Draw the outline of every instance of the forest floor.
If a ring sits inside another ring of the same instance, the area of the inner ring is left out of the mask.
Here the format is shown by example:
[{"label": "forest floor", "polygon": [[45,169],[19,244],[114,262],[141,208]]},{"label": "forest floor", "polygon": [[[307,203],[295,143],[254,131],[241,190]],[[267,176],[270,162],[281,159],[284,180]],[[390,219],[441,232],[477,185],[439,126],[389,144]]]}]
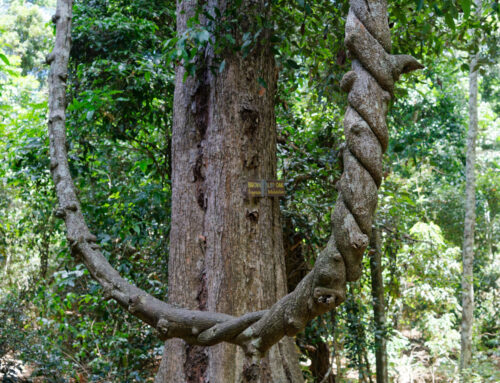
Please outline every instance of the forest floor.
[{"label": "forest floor", "polygon": [[[404,353],[407,359],[399,361],[396,374],[391,377],[390,381],[394,383],[433,383],[444,382],[449,383],[458,381],[457,377],[445,376],[436,371],[436,366],[431,365],[432,360],[427,349],[423,345],[423,340],[420,333],[415,330],[401,332],[410,340],[410,348]],[[0,358],[0,383],[42,383],[48,381],[43,377],[32,377],[33,367],[25,364],[20,360],[16,356],[12,351]],[[358,372],[353,369],[347,369],[342,371],[341,383],[356,383],[365,380],[360,378]],[[492,362],[500,369],[500,357],[494,355]],[[336,367],[334,363],[332,371],[333,375],[337,375]],[[343,358],[342,363],[343,367],[347,365],[347,360]],[[77,382],[70,378],[69,382]],[[366,381],[371,381],[366,377]],[[82,381],[86,381],[84,377]]]}]

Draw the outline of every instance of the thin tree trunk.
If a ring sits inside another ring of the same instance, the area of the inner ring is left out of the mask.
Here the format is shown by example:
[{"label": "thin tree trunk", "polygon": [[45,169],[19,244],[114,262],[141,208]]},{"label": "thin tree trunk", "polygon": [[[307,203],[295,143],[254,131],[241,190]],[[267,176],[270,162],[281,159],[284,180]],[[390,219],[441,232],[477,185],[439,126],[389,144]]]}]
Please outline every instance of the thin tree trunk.
[{"label": "thin tree trunk", "polygon": [[[6,249],[6,258],[3,271],[3,280],[7,280],[8,276],[9,278],[9,273],[8,271],[11,257],[11,253],[9,249]],[[10,283],[10,277],[9,279],[9,285]]]},{"label": "thin tree trunk", "polygon": [[348,326],[349,326],[355,349],[356,350],[353,361],[358,369],[358,382],[372,383],[371,376],[371,370],[368,359],[367,340],[364,324],[362,320],[363,312],[359,299],[354,298],[357,292],[361,292],[361,286],[359,281],[349,284],[348,290],[349,298],[346,309],[348,314],[349,320]]},{"label": "thin tree trunk", "polygon": [[[274,108],[277,75],[273,55],[267,45],[259,45],[245,60],[240,54],[228,52],[225,56],[225,69],[220,73],[212,73],[208,67],[213,59],[210,48],[199,57],[197,74],[184,80],[185,69],[179,65],[176,74],[172,144],[172,218],[169,261],[169,302],[189,308],[236,315],[268,308],[287,293],[282,232],[278,198],[246,198],[245,183],[251,179],[276,179],[276,130]],[[273,347],[257,369],[246,358],[241,348],[225,343],[211,347],[191,346],[181,340],[169,340],[166,344],[164,356],[156,379],[156,383],[177,382],[303,382],[293,341],[288,337]],[[197,1],[178,1],[178,34],[186,30],[186,22],[195,12]],[[249,23],[255,14],[267,15],[269,11],[265,1],[247,1],[241,5],[240,14],[245,14]],[[230,1],[209,2],[211,7],[217,6],[223,13]],[[267,84],[267,89],[259,83],[259,77]]]},{"label": "thin tree trunk", "polygon": [[342,382],[342,361],[343,341],[339,339],[338,322],[335,314],[335,316],[332,315],[332,322],[334,322],[334,328],[333,341],[334,353],[336,368],[336,378],[337,382]]},{"label": "thin tree trunk", "polygon": [[335,376],[332,371],[332,362],[330,349],[327,343],[323,342],[322,340],[318,340],[315,346],[315,351],[309,354],[309,358],[311,359],[311,365],[310,370],[315,382],[328,383],[335,383]]},{"label": "thin tree trunk", "polygon": [[472,350],[471,351],[474,302],[473,279],[474,243],[475,221],[476,217],[475,206],[476,201],[475,196],[475,152],[477,133],[478,120],[477,105],[478,81],[478,73],[477,69],[478,63],[477,56],[473,56],[470,64],[469,85],[469,127],[467,141],[466,168],[466,187],[465,210],[464,237],[462,256],[463,260],[462,299],[461,345],[461,349],[460,370],[467,369],[470,365]]},{"label": "thin tree trunk", "polygon": [[388,383],[387,359],[386,342],[386,321],[385,310],[384,287],[382,275],[382,267],[381,260],[382,256],[381,245],[381,234],[379,228],[375,227],[372,232],[370,247],[371,247],[370,256],[371,280],[373,305],[375,328],[375,345],[376,367],[376,379],[377,383]]},{"label": "thin tree trunk", "polygon": [[39,247],[40,255],[40,278],[44,283],[47,276],[49,259],[50,255],[50,242],[54,220],[53,215],[50,215],[47,221],[45,226],[45,230],[43,230],[41,243]]},{"label": "thin tree trunk", "polygon": [[495,212],[489,200],[487,200],[487,209],[485,213],[485,219],[487,228],[486,232],[487,252],[490,260],[494,259],[493,258],[493,246],[494,230]]}]

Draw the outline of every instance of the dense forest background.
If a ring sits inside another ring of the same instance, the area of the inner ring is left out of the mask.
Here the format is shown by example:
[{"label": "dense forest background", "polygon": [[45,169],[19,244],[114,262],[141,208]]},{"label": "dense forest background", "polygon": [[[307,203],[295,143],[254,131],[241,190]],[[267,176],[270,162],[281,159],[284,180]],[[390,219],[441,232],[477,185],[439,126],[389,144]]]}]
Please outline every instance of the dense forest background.
[{"label": "dense forest background", "polygon": [[[388,338],[389,375],[394,382],[457,382],[460,347],[461,291],[461,249],[463,239],[468,72],[471,53],[480,56],[479,111],[479,136],[477,144],[477,189],[474,276],[475,302],[473,340],[474,356],[468,379],[472,382],[500,382],[500,209],[500,86],[498,56],[498,3],[484,1],[481,16],[473,17],[471,0],[446,1],[400,0],[390,2],[390,25],[395,52],[411,53],[425,65],[425,69],[399,83],[388,117],[391,136],[375,225],[380,231],[387,326],[382,331],[374,326],[369,256],[361,280],[349,285],[347,301],[334,313],[316,319],[296,338],[305,379],[315,382],[321,363],[332,364],[338,381],[374,382],[375,336]],[[0,1],[0,279],[0,372],[5,380],[19,368],[46,382],[143,382],[155,374],[164,345],[150,329],[112,303],[101,299],[101,289],[77,260],[71,258],[61,220],[53,216],[56,200],[49,172],[47,124],[47,66],[44,61],[53,44],[54,1]],[[194,55],[208,40],[207,31],[194,25],[183,37],[175,34],[175,1],[137,0],[75,1],[69,81],[68,138],[70,162],[86,217],[106,256],[122,275],[156,296],[166,297],[170,187],[170,140],[175,64]],[[279,174],[286,182],[286,196],[281,205],[289,289],[293,288],[311,267],[330,234],[329,215],[337,194],[333,185],[340,175],[339,151],[343,140],[342,119],[347,101],[338,84],[350,65],[343,46],[344,22],[349,3],[345,1],[274,0],[273,43],[280,71],[276,107],[279,135]],[[258,39],[257,32],[245,37],[241,50],[252,46]],[[230,35],[219,30],[220,46],[235,44]]]}]

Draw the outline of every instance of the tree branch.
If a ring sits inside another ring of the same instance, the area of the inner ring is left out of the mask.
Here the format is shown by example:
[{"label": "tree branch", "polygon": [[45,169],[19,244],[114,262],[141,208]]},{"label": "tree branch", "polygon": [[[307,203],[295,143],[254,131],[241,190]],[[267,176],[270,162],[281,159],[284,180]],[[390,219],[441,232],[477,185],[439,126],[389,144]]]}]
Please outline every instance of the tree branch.
[{"label": "tree branch", "polygon": [[[65,115],[66,109],[66,84],[71,35],[72,0],[58,0],[56,13],[53,19],[56,23],[56,37],[54,51],[48,56],[52,57],[49,78],[49,111],[50,167],[60,206],[56,210],[56,216],[65,220],[67,231],[67,238],[74,256],[81,259],[94,279],[102,285],[106,299],[112,298],[134,315],[158,330],[161,338],[180,337],[197,344],[204,344],[210,341],[210,336],[198,341],[196,335],[218,324],[229,322],[227,332],[230,333],[241,327],[245,328],[263,315],[262,312],[248,314],[238,318],[224,314],[187,310],[175,307],[157,299],[123,279],[102,254],[96,242],[97,238],[91,233],[84,219],[69,168],[66,149]],[[232,341],[231,337],[225,335],[223,341]]]}]

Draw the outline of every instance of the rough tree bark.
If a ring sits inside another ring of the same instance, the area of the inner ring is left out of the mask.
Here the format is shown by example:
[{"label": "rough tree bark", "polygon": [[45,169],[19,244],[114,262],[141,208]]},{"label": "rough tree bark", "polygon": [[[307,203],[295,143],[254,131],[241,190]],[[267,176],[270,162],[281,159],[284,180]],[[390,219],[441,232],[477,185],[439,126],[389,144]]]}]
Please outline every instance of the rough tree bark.
[{"label": "rough tree bark", "polygon": [[387,355],[386,346],[386,321],[385,310],[384,287],[382,273],[382,266],[381,262],[382,256],[381,236],[380,229],[375,227],[370,240],[370,262],[371,276],[372,296],[375,327],[375,345],[376,367],[376,379],[377,383],[388,383]]},{"label": "rough tree bark", "polygon": [[[287,293],[283,243],[278,198],[247,198],[245,187],[248,179],[277,179],[276,134],[274,103],[278,75],[266,30],[261,43],[246,57],[229,49],[218,60],[226,63],[222,73],[209,70],[214,58],[211,46],[197,56],[197,74],[185,79],[185,68],[180,64],[176,71],[172,144],[172,208],[169,265],[169,302],[187,308],[226,313],[239,316],[247,312],[268,308]],[[182,340],[170,340],[166,342],[164,356],[155,382],[240,382],[250,380],[254,382],[303,382],[294,345],[290,338],[285,338],[270,349],[259,370],[247,368],[252,364],[241,348],[225,343],[212,347],[192,346]],[[257,24],[256,15],[269,18],[270,9],[269,2],[262,0],[244,0],[239,10],[241,27],[248,29]],[[180,37],[187,29],[186,21],[194,15],[201,2],[184,0],[177,3],[177,32]],[[223,15],[231,1],[208,1],[203,7],[211,14],[216,6]],[[258,83],[260,77],[267,85],[267,89]]]},{"label": "rough tree bark", "polygon": [[[191,166],[173,170],[177,191],[176,198],[198,203],[198,210],[192,211],[178,205],[173,213],[192,222],[178,222],[173,230],[180,239],[174,238],[172,252],[184,253],[183,262],[172,261],[173,278],[184,278],[191,284],[182,292],[178,281],[172,279],[174,302],[182,293],[191,309],[181,308],[161,301],[123,279],[105,258],[85,222],[68,166],[65,128],[66,84],[71,35],[71,0],[58,0],[56,13],[52,20],[56,23],[56,38],[54,51],[46,57],[51,66],[49,78],[49,114],[50,166],[59,202],[55,215],[65,220],[68,240],[73,255],[84,262],[93,278],[102,285],[105,298],[114,300],[128,311],[156,329],[161,339],[181,338],[189,343],[189,347],[176,343],[171,350],[179,354],[194,369],[168,370],[168,360],[161,366],[168,371],[178,371],[179,375],[167,377],[171,381],[204,379],[216,370],[232,351],[226,344],[208,352],[195,346],[211,346],[224,342],[240,345],[247,356],[233,356],[240,364],[227,381],[231,381],[240,374],[248,381],[272,381],[275,367],[291,382],[295,378],[294,365],[284,366],[288,351],[286,340],[270,351],[267,358],[260,360],[282,337],[295,335],[313,318],[334,308],[345,300],[346,280],[356,280],[361,272],[361,257],[367,245],[377,199],[377,189],[382,179],[382,154],[387,147],[388,135],[385,120],[388,103],[399,75],[420,68],[420,64],[408,55],[390,55],[390,39],[385,0],[352,0],[346,24],[346,43],[354,68],[344,76],[341,86],[348,94],[349,105],[344,122],[346,145],[343,155],[344,171],[337,185],[339,197],[332,216],[332,236],[311,270],[292,292],[280,299],[267,310],[242,313],[255,308],[248,300],[238,301],[243,291],[255,298],[263,308],[285,292],[284,265],[281,260],[282,248],[277,202],[272,200],[245,201],[240,199],[239,182],[243,177],[220,162],[222,157],[246,176],[273,177],[276,164],[264,161],[263,153],[268,153],[275,144],[275,135],[264,123],[274,127],[273,102],[275,68],[270,55],[262,47],[253,54],[254,65],[244,64],[237,55],[227,57],[227,67],[221,76],[212,77],[209,71],[190,79],[188,85],[176,90],[176,103],[181,110],[174,123],[188,138],[174,134],[174,143],[181,159]],[[263,253],[249,259],[247,254],[233,254],[261,241],[267,245],[258,247]],[[256,91],[254,79],[263,76],[269,89]],[[224,129],[231,123],[242,129],[233,136]],[[264,1],[249,0],[243,4],[252,4],[262,13]],[[226,233],[224,225],[232,226],[236,234]],[[203,309],[235,312],[236,316]],[[211,195],[215,190],[224,193],[216,199]],[[216,221],[198,222],[200,218],[210,219]],[[272,285],[274,289],[265,292],[264,287]],[[220,276],[214,274],[212,267],[221,272]],[[179,12],[181,26],[184,14]],[[239,238],[240,232],[250,237]],[[194,1],[182,2],[186,7]],[[235,151],[244,157],[235,158]],[[230,83],[235,89],[224,88]]]}]

